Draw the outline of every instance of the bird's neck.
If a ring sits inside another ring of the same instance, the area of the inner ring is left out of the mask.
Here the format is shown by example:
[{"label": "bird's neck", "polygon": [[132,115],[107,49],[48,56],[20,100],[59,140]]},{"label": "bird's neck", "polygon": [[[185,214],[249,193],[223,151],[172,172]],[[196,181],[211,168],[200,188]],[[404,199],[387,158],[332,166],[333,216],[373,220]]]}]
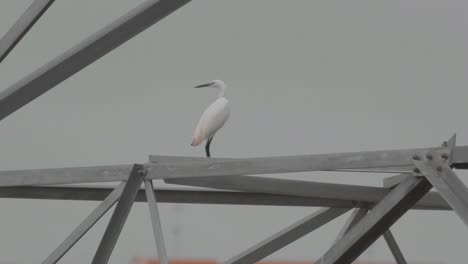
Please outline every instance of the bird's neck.
[{"label": "bird's neck", "polygon": [[225,91],[226,87],[225,86],[221,86],[219,89],[218,96],[218,98],[224,97],[225,95]]}]

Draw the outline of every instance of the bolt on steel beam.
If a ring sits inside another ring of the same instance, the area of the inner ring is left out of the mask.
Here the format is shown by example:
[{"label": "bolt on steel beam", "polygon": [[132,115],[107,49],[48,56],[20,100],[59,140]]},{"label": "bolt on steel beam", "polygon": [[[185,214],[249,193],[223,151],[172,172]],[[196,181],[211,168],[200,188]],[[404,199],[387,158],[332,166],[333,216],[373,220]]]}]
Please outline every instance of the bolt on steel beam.
[{"label": "bolt on steel beam", "polygon": [[450,167],[446,159],[438,156],[437,153],[429,152],[426,160],[415,160],[414,163],[420,169],[422,173],[431,183],[434,187],[453,209],[466,225],[468,226],[468,189],[464,183],[458,177]]}]

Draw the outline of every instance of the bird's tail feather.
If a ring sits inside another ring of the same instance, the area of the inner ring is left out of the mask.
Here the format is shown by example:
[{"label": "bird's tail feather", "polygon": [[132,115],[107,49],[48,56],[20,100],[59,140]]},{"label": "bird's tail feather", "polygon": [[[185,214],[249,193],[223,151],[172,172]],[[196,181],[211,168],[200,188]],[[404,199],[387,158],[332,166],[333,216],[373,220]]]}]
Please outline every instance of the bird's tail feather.
[{"label": "bird's tail feather", "polygon": [[201,135],[197,135],[193,137],[192,141],[191,146],[196,146],[200,144],[201,142],[202,144],[203,138]]}]

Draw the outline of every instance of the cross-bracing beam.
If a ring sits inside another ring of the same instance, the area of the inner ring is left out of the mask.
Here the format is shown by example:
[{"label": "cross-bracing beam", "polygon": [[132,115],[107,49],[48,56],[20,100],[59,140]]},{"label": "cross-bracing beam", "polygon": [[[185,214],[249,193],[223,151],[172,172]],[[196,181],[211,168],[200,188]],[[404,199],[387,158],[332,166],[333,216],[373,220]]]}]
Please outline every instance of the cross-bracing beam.
[{"label": "cross-bracing beam", "polygon": [[347,233],[324,254],[318,263],[325,264],[343,264],[350,263],[356,259],[362,252],[387,230],[408,210],[433,187],[424,177],[413,177],[403,182],[396,187],[363,218]]},{"label": "cross-bracing beam", "polygon": [[0,40],[0,64],[33,26],[52,4],[56,0],[34,0],[22,15]]},{"label": "cross-bracing beam", "polygon": [[148,0],[113,22],[90,36],[84,40],[30,74],[0,93],[0,121],[6,117],[68,78],[108,53],[119,46],[184,5],[191,0]]},{"label": "cross-bracing beam", "polygon": [[352,212],[350,216],[347,220],[345,224],[340,231],[335,240],[335,244],[338,241],[353,227],[367,214],[368,210],[367,208],[357,208],[352,211]]},{"label": "cross-bracing beam", "polygon": [[114,211],[93,259],[92,264],[107,264],[113,249],[115,245],[135,199],[145,176],[144,167],[136,163],[133,168]]},{"label": "cross-bracing beam", "polygon": [[308,216],[302,219],[255,245],[226,261],[222,264],[241,264],[254,263],[295,241],[300,238],[334,219],[339,216],[347,212],[350,209],[338,208],[325,208],[319,210]]},{"label": "cross-bracing beam", "polygon": [[407,262],[402,253],[390,229],[388,229],[388,230],[384,232],[383,236],[391,252],[395,259],[397,264],[407,264]]},{"label": "cross-bracing beam", "polygon": [[[341,239],[347,233],[367,214],[368,210],[367,208],[355,208],[345,224],[340,231],[335,241],[335,243]],[[390,230],[390,229],[384,232],[383,236],[389,248],[397,263],[398,264],[407,264],[407,263],[394,238]]]},{"label": "cross-bracing beam", "polygon": [[52,264],[57,263],[70,248],[97,222],[117,201],[121,195],[126,182],[123,182],[115,188],[104,200],[101,204],[92,211],[85,220],[78,225],[75,229],[41,264]]},{"label": "cross-bracing beam", "polygon": [[149,209],[152,222],[153,231],[154,235],[159,259],[161,264],[168,264],[168,260],[165,245],[162,227],[156,200],[154,193],[154,189],[153,185],[152,180],[145,180],[145,192],[148,202]]}]

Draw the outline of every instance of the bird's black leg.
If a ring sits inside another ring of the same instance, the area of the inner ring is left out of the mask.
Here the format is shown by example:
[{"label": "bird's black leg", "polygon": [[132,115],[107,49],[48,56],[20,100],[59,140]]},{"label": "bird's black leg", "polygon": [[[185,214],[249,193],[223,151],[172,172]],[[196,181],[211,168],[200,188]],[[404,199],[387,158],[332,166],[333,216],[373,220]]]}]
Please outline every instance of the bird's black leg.
[{"label": "bird's black leg", "polygon": [[205,146],[206,155],[209,159],[210,155],[210,144],[213,138],[214,137],[210,137],[207,141],[207,142]]}]

